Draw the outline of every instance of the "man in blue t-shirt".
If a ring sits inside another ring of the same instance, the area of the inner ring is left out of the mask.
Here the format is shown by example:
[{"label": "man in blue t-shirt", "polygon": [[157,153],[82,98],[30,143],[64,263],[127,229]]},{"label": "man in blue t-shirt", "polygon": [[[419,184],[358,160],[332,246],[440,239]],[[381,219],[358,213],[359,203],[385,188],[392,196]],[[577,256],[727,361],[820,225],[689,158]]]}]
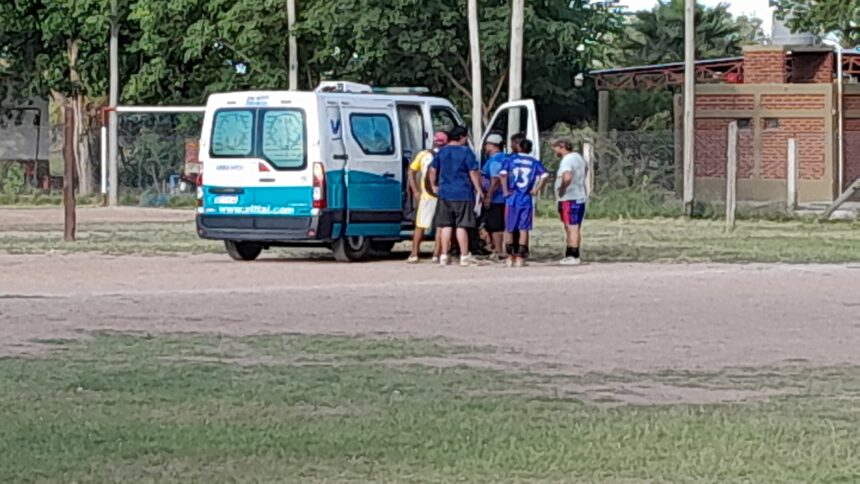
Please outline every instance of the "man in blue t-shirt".
[{"label": "man in blue t-shirt", "polygon": [[[529,233],[532,229],[534,214],[534,198],[539,192],[548,177],[548,173],[540,161],[524,154],[532,151],[532,142],[527,139],[520,143],[522,153],[514,154],[507,159],[500,173],[506,200],[505,237],[506,250],[509,256],[507,266],[523,267],[529,254]],[[514,237],[514,233],[518,233],[518,237]]]},{"label": "man in blue t-shirt", "polygon": [[505,209],[505,198],[501,183],[500,174],[507,157],[502,150],[504,139],[501,134],[494,132],[488,135],[485,141],[484,150],[488,157],[483,169],[484,184],[487,189],[487,194],[484,200],[485,216],[485,229],[490,235],[494,252],[491,258],[499,261],[504,255]]},{"label": "man in blue t-shirt", "polygon": [[455,228],[458,245],[461,249],[460,266],[472,265],[474,260],[468,251],[469,243],[468,230],[476,228],[476,217],[475,210],[476,200],[480,201],[483,194],[477,159],[468,144],[467,130],[461,126],[455,126],[449,134],[449,144],[438,151],[429,167],[427,179],[431,185],[431,189],[438,197],[435,225],[441,232],[442,252],[440,258],[440,265],[447,265],[452,236]]}]

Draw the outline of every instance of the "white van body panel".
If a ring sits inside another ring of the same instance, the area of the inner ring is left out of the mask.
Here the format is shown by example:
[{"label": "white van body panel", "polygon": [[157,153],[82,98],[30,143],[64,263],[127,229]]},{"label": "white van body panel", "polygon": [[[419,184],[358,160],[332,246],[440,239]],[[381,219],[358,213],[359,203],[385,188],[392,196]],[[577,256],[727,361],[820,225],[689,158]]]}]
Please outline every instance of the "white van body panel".
[{"label": "white van body panel", "polygon": [[[200,140],[200,159],[202,166],[202,186],[198,188],[198,234],[203,238],[267,246],[312,243],[331,244],[346,238],[389,242],[411,237],[411,204],[406,177],[408,163],[419,151],[432,147],[434,130],[446,130],[464,122],[450,101],[442,98],[405,93],[380,93],[364,84],[330,83],[313,92],[283,91],[255,91],[213,94],[208,99]],[[518,118],[537,147],[537,122],[532,101],[504,105],[502,110],[515,108],[526,110]],[[222,147],[213,150],[213,128],[220,128],[217,144]],[[284,152],[294,157],[284,166]],[[247,154],[242,154],[245,144],[249,146]]]}]

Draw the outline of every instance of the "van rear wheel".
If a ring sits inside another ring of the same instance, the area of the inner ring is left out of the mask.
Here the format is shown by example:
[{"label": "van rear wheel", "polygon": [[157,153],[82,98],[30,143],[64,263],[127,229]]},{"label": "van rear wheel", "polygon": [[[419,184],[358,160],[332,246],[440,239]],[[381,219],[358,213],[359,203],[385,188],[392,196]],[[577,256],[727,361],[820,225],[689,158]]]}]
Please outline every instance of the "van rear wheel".
[{"label": "van rear wheel", "polygon": [[356,262],[361,261],[367,258],[371,250],[371,245],[369,239],[359,236],[347,236],[336,240],[332,243],[332,247],[335,258],[338,262]]},{"label": "van rear wheel", "polygon": [[252,261],[258,258],[263,249],[262,245],[257,243],[233,241],[228,240],[224,242],[227,252],[233,260],[240,261]]}]

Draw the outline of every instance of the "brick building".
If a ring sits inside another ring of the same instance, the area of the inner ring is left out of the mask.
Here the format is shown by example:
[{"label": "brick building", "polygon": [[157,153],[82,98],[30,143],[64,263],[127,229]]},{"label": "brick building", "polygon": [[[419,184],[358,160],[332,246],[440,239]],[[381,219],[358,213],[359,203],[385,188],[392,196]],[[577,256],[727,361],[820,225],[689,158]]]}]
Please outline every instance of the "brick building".
[{"label": "brick building", "polygon": [[[789,139],[794,139],[797,146],[797,196],[800,203],[831,202],[860,175],[860,85],[856,81],[860,76],[860,54],[844,54],[843,59],[845,78],[843,103],[839,102],[836,74],[837,55],[831,49],[819,47],[788,48],[781,46],[751,46],[744,49],[743,57],[696,62],[696,104],[695,195],[698,200],[719,200],[724,198],[729,124],[737,121],[738,199],[745,201],[777,201],[786,199],[787,188]],[[683,85],[683,64],[673,64],[598,71],[594,73],[600,93],[600,130],[608,130],[609,91],[617,89],[646,89],[665,88]],[[681,167],[683,116],[683,95],[675,94],[676,166]],[[844,162],[839,157],[839,115],[844,118]]]}]

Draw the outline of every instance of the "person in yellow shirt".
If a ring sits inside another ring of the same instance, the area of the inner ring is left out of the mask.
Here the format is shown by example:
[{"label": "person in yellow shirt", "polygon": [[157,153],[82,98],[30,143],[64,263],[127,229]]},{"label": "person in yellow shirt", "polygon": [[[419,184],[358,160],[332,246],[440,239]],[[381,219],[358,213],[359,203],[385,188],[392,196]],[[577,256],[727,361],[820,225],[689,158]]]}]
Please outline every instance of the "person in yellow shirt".
[{"label": "person in yellow shirt", "polygon": [[[420,247],[426,232],[433,228],[433,223],[436,212],[437,198],[427,191],[425,181],[429,165],[432,161],[436,151],[448,143],[448,135],[443,132],[437,132],[434,136],[434,148],[422,151],[416,155],[409,167],[408,174],[408,183],[416,203],[415,227],[413,237],[412,251],[406,262],[413,264],[420,262]],[[441,253],[440,230],[436,232],[433,262],[438,262]]]}]

